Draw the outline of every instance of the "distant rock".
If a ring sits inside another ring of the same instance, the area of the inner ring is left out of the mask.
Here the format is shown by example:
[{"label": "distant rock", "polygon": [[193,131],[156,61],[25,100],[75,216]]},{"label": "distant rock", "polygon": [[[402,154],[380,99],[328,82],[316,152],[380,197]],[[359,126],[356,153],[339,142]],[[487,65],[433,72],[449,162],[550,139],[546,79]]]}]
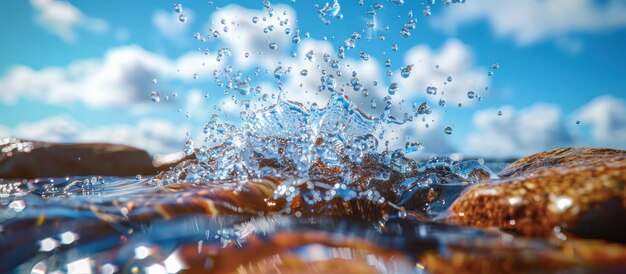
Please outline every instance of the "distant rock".
[{"label": "distant rock", "polygon": [[171,155],[152,158],[146,151],[125,145],[102,143],[60,144],[23,140],[11,138],[0,140],[0,178],[32,178],[96,175],[117,176],[151,175],[166,169],[181,160],[182,156]]},{"label": "distant rock", "polygon": [[534,237],[553,237],[564,239],[573,234],[579,237],[602,239],[626,243],[626,151],[607,149],[583,148],[563,148],[548,151],[520,159],[500,172],[501,179],[492,180],[479,184],[465,192],[450,207],[452,221],[460,224],[486,228],[495,227]]}]

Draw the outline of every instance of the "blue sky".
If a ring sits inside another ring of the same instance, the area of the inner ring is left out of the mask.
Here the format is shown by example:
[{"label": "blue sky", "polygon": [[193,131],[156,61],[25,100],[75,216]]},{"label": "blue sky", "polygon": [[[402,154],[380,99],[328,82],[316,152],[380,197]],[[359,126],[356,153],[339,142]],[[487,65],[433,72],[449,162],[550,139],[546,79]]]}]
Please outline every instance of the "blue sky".
[{"label": "blue sky", "polygon": [[[155,153],[181,150],[186,131],[197,137],[211,114],[220,113],[235,117],[239,110],[232,99],[213,80],[212,71],[230,65],[245,75],[252,75],[256,67],[262,68],[261,76],[251,78],[269,94],[276,91],[276,82],[264,70],[273,70],[278,63],[295,68],[285,83],[289,99],[324,103],[326,95],[309,92],[320,79],[313,74],[325,51],[335,56],[337,50],[354,31],[362,33],[355,49],[347,50],[342,69],[355,70],[371,93],[367,98],[348,92],[366,110],[370,100],[381,100],[392,81],[400,85],[395,101],[405,100],[405,109],[413,103],[428,102],[433,110],[428,129],[421,123],[414,123],[395,130],[396,143],[402,144],[409,139],[424,142],[427,152],[447,153],[458,152],[472,156],[519,156],[559,146],[594,146],[626,148],[626,39],[626,3],[619,0],[560,0],[546,1],[484,0],[446,6],[439,1],[431,5],[432,16],[423,16],[424,1],[407,1],[401,6],[389,1],[339,1],[343,18],[327,17],[328,25],[322,22],[314,5],[323,6],[327,1],[271,1],[276,14],[267,20],[252,24],[252,17],[268,17],[261,1],[111,1],[107,2],[33,0],[5,2],[8,12],[0,18],[0,57],[0,135],[63,142],[110,141],[135,145]],[[409,38],[400,37],[400,29],[410,20],[416,20]],[[415,65],[412,75],[406,79],[399,78],[399,68],[410,64]],[[218,50],[227,46],[233,55],[220,62],[215,61]],[[307,63],[302,57],[309,50],[315,50],[318,64]],[[188,20],[180,23],[174,3],[181,3]],[[290,42],[296,28],[300,30],[303,41],[297,45]],[[436,86],[440,91],[437,96],[426,95],[425,86]],[[158,91],[162,99],[159,103],[150,102],[149,93]],[[469,89],[481,95],[482,101],[467,99]],[[390,58],[393,76],[388,77],[383,62]],[[307,78],[299,77],[300,66],[313,72]],[[261,30],[273,23],[277,29],[266,34]],[[369,61],[361,60],[357,54],[362,51],[371,57]],[[450,136],[442,133],[446,125],[455,129]],[[206,37],[203,43],[194,38],[194,31]],[[273,41],[279,48],[272,51],[267,45]],[[444,108],[436,104],[442,97],[447,103]],[[213,29],[221,33],[219,38],[212,37]],[[382,3],[382,9],[373,9],[374,3]],[[500,64],[500,69],[491,69],[493,62]],[[452,82],[444,84],[446,76],[452,76]],[[367,10],[376,10],[375,16],[366,14]],[[373,29],[365,25],[370,21],[376,24]],[[247,99],[236,94],[236,102]],[[288,18],[285,27],[277,23]],[[390,49],[395,42],[397,51]]]}]

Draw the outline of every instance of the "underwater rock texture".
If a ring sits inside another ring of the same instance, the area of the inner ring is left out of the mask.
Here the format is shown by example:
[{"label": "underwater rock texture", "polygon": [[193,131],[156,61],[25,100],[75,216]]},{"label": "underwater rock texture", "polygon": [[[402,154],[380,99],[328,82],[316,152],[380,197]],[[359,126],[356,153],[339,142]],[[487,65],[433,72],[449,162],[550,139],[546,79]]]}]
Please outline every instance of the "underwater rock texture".
[{"label": "underwater rock texture", "polygon": [[537,154],[518,160],[500,172],[501,178],[481,183],[468,190],[455,201],[451,207],[451,220],[460,224],[478,227],[498,227],[528,236],[562,238],[572,235],[587,238],[594,238],[622,242],[626,242],[626,218],[626,151],[607,149],[585,148],[561,148]]}]

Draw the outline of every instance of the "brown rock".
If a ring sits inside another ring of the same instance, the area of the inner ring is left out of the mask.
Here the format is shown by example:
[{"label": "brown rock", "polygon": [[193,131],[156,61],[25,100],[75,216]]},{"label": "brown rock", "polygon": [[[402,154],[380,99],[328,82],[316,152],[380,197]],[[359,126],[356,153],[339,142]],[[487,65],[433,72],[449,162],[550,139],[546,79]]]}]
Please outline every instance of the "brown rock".
[{"label": "brown rock", "polygon": [[0,149],[2,153],[0,157],[0,178],[31,178],[77,176],[97,175],[118,176],[127,176],[156,174],[160,170],[169,167],[174,163],[161,162],[154,166],[153,159],[146,151],[124,145],[102,143],[60,144],[14,139],[0,140]]},{"label": "brown rock", "polygon": [[453,273],[457,274],[468,273],[623,273],[626,269],[626,246],[619,244],[596,240],[572,240],[565,242],[561,247],[539,248],[530,246],[525,248],[515,247],[510,244],[490,246],[453,244],[448,246],[449,252],[442,254],[438,252],[429,252],[419,258],[429,273]]},{"label": "brown rock", "polygon": [[[343,237],[323,232],[277,232],[267,239],[253,236],[247,239],[246,248],[238,248],[232,245],[225,248],[220,248],[214,245],[208,244],[203,245],[193,244],[184,245],[180,247],[180,256],[187,267],[185,273],[324,273],[380,273],[380,270],[372,265],[371,260],[375,258],[377,263],[391,268],[399,272],[405,272],[413,268],[413,262],[406,256],[397,250],[380,247],[365,239],[354,237]],[[316,247],[320,250],[327,248],[331,250],[340,250],[350,255],[350,257],[338,255],[327,258],[324,252],[310,253],[323,257],[311,260],[298,255],[297,248]]]},{"label": "brown rock", "polygon": [[515,232],[528,236],[565,238],[569,233],[582,237],[603,239],[622,242],[626,242],[626,151],[607,149],[581,148],[562,148],[548,151],[527,157],[516,161],[500,173],[501,178],[482,183],[468,190],[452,204],[450,208],[452,221],[460,224],[486,228],[496,227]]}]

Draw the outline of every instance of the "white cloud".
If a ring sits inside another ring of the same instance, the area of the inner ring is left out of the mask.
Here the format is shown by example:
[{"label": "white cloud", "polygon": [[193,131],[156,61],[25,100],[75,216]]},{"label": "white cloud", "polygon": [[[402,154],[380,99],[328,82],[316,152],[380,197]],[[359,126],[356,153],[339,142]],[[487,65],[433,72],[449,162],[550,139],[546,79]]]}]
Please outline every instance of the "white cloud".
[{"label": "white cloud", "polygon": [[93,32],[97,32],[99,33],[108,31],[109,26],[107,22],[101,19],[89,17],[85,15],[77,8],[68,2],[52,0],[30,0],[30,4],[37,11],[36,20],[37,23],[49,31],[65,40],[70,42],[76,40],[76,32],[78,28]]},{"label": "white cloud", "polygon": [[[564,125],[562,114],[559,106],[537,103],[529,107],[518,110],[510,106],[506,106],[496,109],[488,109],[477,111],[473,117],[474,132],[469,132],[467,153],[475,155],[499,157],[521,156],[561,146],[571,145],[574,141],[572,136]],[[502,115],[498,115],[498,111],[502,111]]]},{"label": "white cloud", "polygon": [[181,22],[179,19],[180,14],[174,11],[168,12],[164,10],[158,10],[153,14],[152,19],[152,23],[155,28],[166,38],[178,45],[182,45],[184,41],[188,41],[189,37],[185,35],[187,35],[189,26],[192,22],[193,15],[193,11],[185,8],[185,13],[188,18],[186,22]]},{"label": "white cloud", "polygon": [[[274,84],[267,82],[263,82],[257,85],[261,88],[260,93],[253,97],[233,95],[224,97],[211,108],[216,113],[223,113],[232,117],[237,117],[243,111],[249,111],[256,112],[276,104],[279,93]],[[249,100],[249,109],[243,104],[244,100]],[[264,100],[264,94],[267,94]]]},{"label": "white cloud", "polygon": [[[435,51],[425,45],[414,46],[405,53],[404,66],[413,64],[413,68],[409,77],[403,78],[399,69],[395,71],[393,81],[398,83],[399,89],[396,96],[402,99],[409,100],[419,97],[425,97],[433,102],[443,99],[449,104],[460,104],[467,105],[476,102],[478,98],[469,99],[467,95],[468,91],[473,91],[478,95],[484,96],[486,92],[485,88],[490,83],[486,71],[476,67],[473,53],[469,47],[456,39],[448,39],[439,50]],[[429,95],[426,91],[429,86],[437,87],[437,95]],[[448,82],[447,77],[451,77],[452,81]]]},{"label": "white cloud", "polygon": [[[297,46],[297,58],[285,58],[281,61],[284,68],[291,68],[291,73],[287,75],[284,87],[286,98],[306,103],[316,103],[321,106],[325,105],[330,95],[328,91],[317,92],[323,72],[334,74],[337,89],[343,89],[345,95],[349,96],[367,115],[379,115],[384,105],[382,99],[388,95],[388,87],[390,82],[383,78],[382,64],[376,58],[371,58],[367,61],[359,59],[348,58],[341,60],[340,77],[335,72],[329,62],[324,62],[322,57],[326,54],[330,56],[330,60],[338,60],[337,53],[329,42],[311,39],[305,39]],[[412,102],[419,98],[426,98],[431,101],[432,105],[436,105],[440,99],[446,100],[448,104],[462,103],[466,106],[478,100],[476,98],[471,100],[467,97],[467,92],[471,90],[478,95],[485,96],[484,88],[490,83],[486,71],[476,67],[471,50],[461,42],[455,39],[450,39],[438,50],[433,50],[425,45],[418,45],[408,50],[405,56],[405,64],[414,64],[412,74],[406,79],[401,77],[398,69],[391,80],[398,83],[399,87],[398,91],[393,97],[394,106],[392,114],[398,117],[410,109]],[[363,86],[363,90],[368,90],[369,96],[365,97],[362,91],[354,91],[351,84],[353,70]],[[427,95],[426,90],[427,86],[434,86],[438,88],[437,95]],[[314,61],[309,61],[305,56],[310,51],[314,52]],[[370,109],[371,100],[376,101],[377,109]],[[301,70],[306,70],[309,74],[305,76],[300,75]],[[397,107],[399,102],[406,101],[401,108]],[[446,82],[449,75],[454,79],[450,82]]]},{"label": "white cloud", "polygon": [[166,153],[180,151],[184,142],[185,133],[191,130],[191,126],[186,124],[180,125],[176,125],[164,120],[152,119],[143,119],[138,121],[135,125],[129,124],[119,124],[105,125],[93,128],[87,127],[68,116],[61,115],[49,117],[38,121],[21,123],[14,128],[8,128],[0,125],[0,136],[5,137],[13,137],[43,141],[54,142],[98,142],[119,143],[126,144],[147,150],[153,153]]},{"label": "white cloud", "polygon": [[221,65],[216,60],[197,52],[191,52],[181,56],[175,60],[170,60],[165,57],[149,52],[137,46],[124,46],[109,50],[101,60],[77,60],[64,67],[50,67],[37,70],[21,65],[13,67],[0,81],[0,100],[8,104],[15,103],[21,98],[61,105],[73,102],[80,102],[92,107],[122,106],[137,102],[147,102],[150,91],[156,87],[150,81],[155,78],[174,79],[188,82],[193,81],[193,74],[198,73],[199,77],[208,78],[212,70],[217,68]]},{"label": "white cloud", "polygon": [[[340,64],[340,68],[341,76],[338,76],[335,69],[331,67],[330,63],[323,60],[325,54],[329,55],[331,60],[338,60],[337,53],[329,42],[325,41],[310,39],[305,39],[298,45],[296,58],[285,58],[282,65],[287,68],[291,68],[291,73],[286,76],[286,80],[284,85],[285,97],[289,100],[298,101],[304,103],[316,103],[321,107],[326,105],[330,96],[330,92],[326,90],[319,92],[318,88],[321,84],[320,80],[323,75],[323,71],[327,74],[333,74],[335,78],[337,90],[343,89],[345,95],[349,96],[353,101],[363,108],[366,113],[369,112],[369,101],[373,99],[377,101],[380,106],[380,101],[386,94],[383,87],[384,83],[381,77],[380,65],[374,57],[368,61],[358,60],[350,58],[343,59]],[[357,77],[365,89],[369,90],[370,95],[364,98],[362,91],[358,92],[354,91],[350,84],[353,71],[357,72]],[[312,61],[306,58],[306,54],[311,51],[314,52]],[[304,70],[308,71],[306,76],[299,74]],[[379,86],[374,86],[375,81],[379,81]]]},{"label": "white cloud", "polygon": [[[219,33],[219,37],[233,53],[234,61],[238,68],[243,69],[251,68],[252,64],[260,63],[267,67],[275,67],[277,64],[277,57],[288,57],[291,39],[295,32],[295,23],[296,19],[295,12],[290,6],[284,5],[274,5],[274,14],[270,17],[266,10],[257,10],[249,9],[236,5],[229,5],[220,9],[213,14],[207,26],[206,32],[213,37],[213,31]],[[278,49],[270,49],[269,43],[277,43]],[[291,35],[287,35],[285,31],[288,27],[291,31]],[[258,23],[253,23],[253,17],[258,17]],[[249,56],[246,59],[245,55],[247,52]],[[268,30],[273,27],[273,31]],[[303,32],[300,36],[304,37]]]},{"label": "white cloud", "polygon": [[[338,60],[337,53],[330,42],[306,38],[304,32],[299,34],[302,40],[297,46],[291,42],[295,34],[297,18],[295,12],[291,7],[284,5],[275,5],[273,16],[269,16],[267,10],[257,10],[249,9],[236,5],[229,5],[214,13],[207,27],[207,31],[211,36],[213,31],[218,31],[220,40],[232,51],[232,57],[237,68],[245,70],[257,66],[267,69],[271,75],[275,67],[282,66],[284,70],[291,70],[283,78],[284,98],[305,103],[315,103],[321,106],[325,106],[330,95],[328,91],[317,92],[322,72],[334,74],[337,84],[337,88],[344,88],[347,95],[360,105],[369,107],[369,100],[374,99],[379,100],[384,97],[379,63],[373,59],[369,61],[355,60],[349,58],[342,60],[340,70],[343,76],[338,76],[328,62],[323,61],[324,54],[328,54],[334,60]],[[357,71],[363,85],[372,95],[366,98],[346,86],[350,81],[353,70]],[[308,61],[305,57],[309,51],[314,51],[315,61]],[[278,49],[270,49],[269,43],[277,43]],[[302,70],[308,70],[308,76],[299,75]],[[378,87],[373,86],[375,80],[382,84]],[[291,56],[292,49],[296,52],[296,57]],[[257,24],[252,21],[254,17],[258,18]],[[233,104],[229,103],[233,112]],[[290,33],[285,33],[288,28]]]},{"label": "white cloud", "polygon": [[448,31],[453,32],[463,26],[476,21],[487,21],[496,35],[502,37],[511,37],[520,45],[529,45],[543,40],[558,39],[577,33],[588,33],[626,27],[626,2],[619,0],[610,0],[605,3],[599,3],[593,0],[527,0],[523,1],[513,0],[482,0],[480,1],[469,1],[462,5],[454,5],[446,9],[442,16],[432,21],[434,27],[441,28]]},{"label": "white cloud", "polygon": [[620,148],[626,148],[626,102],[618,98],[608,95],[603,95],[595,98],[587,104],[583,106],[572,115],[573,120],[580,121],[581,126],[591,126],[591,136],[598,145],[611,146],[616,146]]},{"label": "white cloud", "polygon": [[[232,51],[237,68],[244,69],[256,66],[268,69],[270,74],[279,65],[291,72],[283,77],[284,98],[305,103],[315,103],[321,106],[325,105],[330,95],[328,91],[317,92],[323,72],[334,75],[337,89],[344,89],[344,94],[348,96],[368,114],[373,115],[379,114],[383,107],[382,98],[388,95],[389,79],[383,79],[382,63],[371,57],[369,61],[351,58],[341,59],[341,76],[337,75],[336,70],[323,60],[325,53],[333,60],[338,60],[336,48],[329,42],[307,38],[300,32],[301,41],[297,46],[291,43],[295,34],[297,18],[292,8],[282,5],[274,6],[275,12],[271,18],[265,10],[247,9],[237,5],[229,5],[215,12],[208,24],[210,31],[218,31],[220,40]],[[440,50],[434,50],[425,45],[416,46],[409,50],[405,57],[405,63],[415,65],[412,75],[407,79],[400,77],[400,72],[396,71],[392,80],[398,82],[400,90],[393,98],[395,104],[403,100],[407,101],[405,111],[409,108],[412,101],[419,97],[426,97],[436,103],[442,98],[453,104],[461,103],[469,104],[476,100],[469,100],[466,93],[472,89],[476,94],[484,95],[484,89],[489,83],[487,72],[475,67],[473,54],[467,46],[455,39],[449,39]],[[365,90],[369,90],[369,96],[365,97],[362,92],[355,92],[350,84],[353,70],[357,72],[357,77]],[[427,86],[437,86],[439,90],[437,96],[426,96]],[[307,60],[305,56],[310,51],[314,51],[315,61]],[[267,44],[274,42],[278,44],[278,49],[272,51]],[[378,105],[377,109],[370,109],[371,99]],[[453,81],[444,84],[449,76],[453,76]],[[306,76],[299,75],[302,70],[309,72]],[[290,56],[292,47],[296,53],[295,57]],[[394,109],[395,116],[404,114]],[[285,34],[287,27],[292,31],[289,35]],[[258,18],[257,23],[252,22],[254,17]],[[268,30],[270,26],[275,27],[273,31]],[[394,66],[399,68],[401,63]]]},{"label": "white cloud", "polygon": [[[389,147],[393,149],[404,148],[407,142],[416,143],[422,143],[424,147],[423,149],[415,153],[408,154],[407,156],[412,157],[417,155],[415,154],[438,154],[436,155],[450,154],[458,151],[449,141],[449,136],[445,134],[443,130],[445,126],[441,124],[443,117],[438,111],[433,111],[430,115],[426,116],[424,120],[420,118],[416,121],[399,125],[393,125],[386,130],[385,140],[389,140],[390,142]],[[385,144],[378,144],[381,146]]]},{"label": "white cloud", "polygon": [[[271,19],[264,10],[250,10],[232,4],[215,13],[209,26],[220,33],[220,39],[231,49],[238,68],[251,68],[257,65],[268,70],[270,75],[278,65],[291,72],[282,77],[285,98],[307,104],[316,103],[321,107],[327,104],[330,95],[328,91],[318,91],[323,70],[326,75],[334,74],[337,90],[342,89],[366,114],[379,115],[383,108],[382,98],[388,95],[387,90],[389,83],[383,78],[382,63],[372,57],[367,61],[351,58],[341,60],[340,77],[331,65],[323,60],[326,53],[332,60],[338,60],[337,52],[330,42],[306,38],[300,33],[302,40],[296,47],[290,43],[294,34],[296,18],[290,7],[275,6],[276,13]],[[473,90],[480,95],[489,81],[486,71],[476,68],[471,50],[461,42],[451,38],[441,49],[433,50],[424,45],[414,47],[406,54],[406,64],[414,63],[415,67],[409,80],[400,79],[398,70],[395,78],[402,86],[393,99],[395,107],[393,115],[401,119],[403,113],[411,108],[412,101],[418,97],[426,97],[426,86],[435,85],[439,87],[439,94],[428,99],[438,102],[441,97],[455,103],[468,104],[467,91]],[[426,118],[431,127],[425,127],[424,122],[416,121],[396,128],[390,133],[391,147],[402,148],[406,142],[405,136],[413,137],[407,141],[418,141],[424,143],[426,153],[450,153],[454,150],[445,137],[437,115],[433,114]],[[219,106],[225,111],[231,113],[239,112],[242,108],[236,105],[231,97],[221,100]],[[369,96],[365,97],[362,92],[354,91],[350,84],[353,70],[357,73],[357,77],[365,89],[369,90]],[[270,50],[268,45],[272,41],[279,45],[278,50]],[[263,30],[270,25],[276,26],[275,30],[267,33]],[[314,60],[307,60],[306,53],[314,51]],[[397,105],[402,99],[407,99],[401,110]],[[375,100],[377,109],[370,108],[370,100]],[[291,35],[285,35],[285,27],[291,27]],[[289,56],[291,47],[295,47],[295,57]],[[453,81],[443,86],[449,76],[453,76]],[[253,17],[260,18],[256,24],[251,21]],[[286,18],[290,19],[287,24],[279,25]],[[309,73],[305,76],[299,74],[303,70]],[[228,32],[222,31],[227,26]],[[434,67],[439,64],[439,69]]]}]

